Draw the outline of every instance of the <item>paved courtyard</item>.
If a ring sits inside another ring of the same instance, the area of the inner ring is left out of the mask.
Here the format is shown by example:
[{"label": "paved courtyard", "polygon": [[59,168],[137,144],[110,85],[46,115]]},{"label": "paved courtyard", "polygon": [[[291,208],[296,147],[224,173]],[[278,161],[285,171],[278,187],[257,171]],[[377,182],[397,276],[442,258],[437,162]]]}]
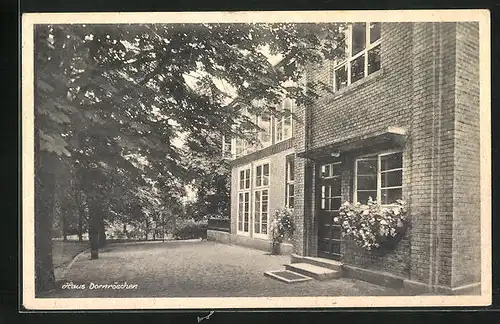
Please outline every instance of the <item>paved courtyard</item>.
[{"label": "paved courtyard", "polygon": [[[343,278],[329,281],[313,281],[289,284],[264,276],[265,271],[282,269],[284,264],[290,263],[290,256],[274,256],[262,251],[207,241],[168,241],[170,242],[138,243],[124,243],[110,244],[105,250],[100,252],[98,260],[90,260],[88,251],[81,255],[73,262],[62,280],[58,280],[58,289],[45,297],[250,297],[315,296],[354,296],[401,295],[398,291],[361,281]],[[114,284],[125,282],[129,285],[137,285],[137,289],[88,289],[90,284]],[[86,285],[87,289],[62,289],[63,285],[70,282],[76,285]]]}]

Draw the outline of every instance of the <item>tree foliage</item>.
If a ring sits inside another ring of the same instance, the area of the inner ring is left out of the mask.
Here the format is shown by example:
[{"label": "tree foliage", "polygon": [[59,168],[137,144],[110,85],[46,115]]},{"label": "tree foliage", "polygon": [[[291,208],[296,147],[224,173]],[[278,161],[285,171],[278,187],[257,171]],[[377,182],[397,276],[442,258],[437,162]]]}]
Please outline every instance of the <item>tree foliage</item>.
[{"label": "tree foliage", "polygon": [[[58,173],[58,163],[69,163],[74,170],[76,191],[72,197],[88,207],[90,231],[96,235],[105,220],[110,222],[117,218],[129,222],[145,220],[145,215],[157,216],[179,205],[185,183],[195,184],[201,200],[214,201],[227,195],[227,165],[218,159],[222,136],[244,136],[246,128],[256,127],[250,123],[234,127],[240,113],[229,102],[234,98],[249,105],[257,114],[261,108],[279,114],[273,107],[285,95],[295,99],[298,104],[306,104],[315,97],[315,90],[319,85],[303,82],[303,68],[342,52],[341,41],[343,37],[342,24],[200,24],[36,25],[35,30],[35,93],[37,170],[43,173],[45,181],[52,181],[49,175]],[[49,199],[54,189],[41,183],[38,190],[47,202],[37,215],[38,223],[50,222],[53,202]],[[267,47],[271,55],[279,54],[283,58],[279,65],[272,65],[262,50]],[[265,106],[251,106],[252,99],[261,99]],[[48,252],[39,251],[40,261]]]}]

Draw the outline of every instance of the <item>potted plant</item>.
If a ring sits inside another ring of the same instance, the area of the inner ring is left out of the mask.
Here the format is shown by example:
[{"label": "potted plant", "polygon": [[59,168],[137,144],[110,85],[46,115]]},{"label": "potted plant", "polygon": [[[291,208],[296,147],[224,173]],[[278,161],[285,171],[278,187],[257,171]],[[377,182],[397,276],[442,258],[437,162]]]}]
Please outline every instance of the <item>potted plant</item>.
[{"label": "potted plant", "polygon": [[334,222],[341,225],[343,236],[351,238],[357,245],[369,251],[377,249],[398,235],[403,236],[408,222],[406,201],[399,200],[393,205],[383,206],[373,201],[371,196],[366,204],[345,202],[341,207],[339,211],[339,217],[334,217]]},{"label": "potted plant", "polygon": [[271,253],[277,255],[281,254],[281,243],[286,239],[291,239],[293,236],[294,228],[295,230],[292,215],[292,211],[287,208],[281,208],[276,210],[270,224],[271,242]]}]

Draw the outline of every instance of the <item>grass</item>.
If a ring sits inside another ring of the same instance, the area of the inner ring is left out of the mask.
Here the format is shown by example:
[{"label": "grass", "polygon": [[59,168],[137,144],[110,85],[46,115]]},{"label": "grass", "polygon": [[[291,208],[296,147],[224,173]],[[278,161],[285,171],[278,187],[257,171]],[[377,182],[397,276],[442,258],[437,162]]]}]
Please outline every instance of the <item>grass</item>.
[{"label": "grass", "polygon": [[74,258],[80,253],[85,250],[89,247],[89,242],[67,241],[67,242],[55,240],[54,239],[52,253],[54,268],[56,279],[60,278],[64,270]]}]

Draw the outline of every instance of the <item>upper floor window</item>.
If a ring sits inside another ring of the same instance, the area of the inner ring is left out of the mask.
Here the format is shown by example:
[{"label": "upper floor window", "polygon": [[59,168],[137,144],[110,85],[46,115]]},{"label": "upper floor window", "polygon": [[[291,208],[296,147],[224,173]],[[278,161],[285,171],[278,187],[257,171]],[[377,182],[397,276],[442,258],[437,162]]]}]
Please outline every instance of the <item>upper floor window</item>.
[{"label": "upper floor window", "polygon": [[272,144],[271,126],[272,126],[271,120],[271,116],[267,115],[262,115],[264,116],[257,116],[256,118],[257,122],[257,126],[261,129],[258,133],[258,141],[260,148],[264,148]]},{"label": "upper floor window", "polygon": [[381,44],[381,23],[377,22],[364,22],[360,23],[353,23],[348,26],[346,33],[346,45],[344,58],[335,61],[333,71],[333,90],[337,91],[348,86],[353,83],[377,71],[381,68],[380,52]]},{"label": "upper floor window", "polygon": [[232,156],[232,141],[231,137],[225,136],[223,136],[222,147],[222,153],[224,158],[231,158]]},{"label": "upper floor window", "polygon": [[277,109],[279,111],[282,113],[281,117],[275,117],[275,143],[291,138],[292,137],[293,115],[292,117],[293,109],[293,102],[290,98],[285,98]]},{"label": "upper floor window", "polygon": [[388,205],[394,203],[399,199],[402,199],[403,179],[402,170],[402,165],[403,161],[402,152],[391,152],[375,155],[367,156],[356,159],[354,186],[354,202],[366,203],[369,196],[375,201],[383,205]]}]

